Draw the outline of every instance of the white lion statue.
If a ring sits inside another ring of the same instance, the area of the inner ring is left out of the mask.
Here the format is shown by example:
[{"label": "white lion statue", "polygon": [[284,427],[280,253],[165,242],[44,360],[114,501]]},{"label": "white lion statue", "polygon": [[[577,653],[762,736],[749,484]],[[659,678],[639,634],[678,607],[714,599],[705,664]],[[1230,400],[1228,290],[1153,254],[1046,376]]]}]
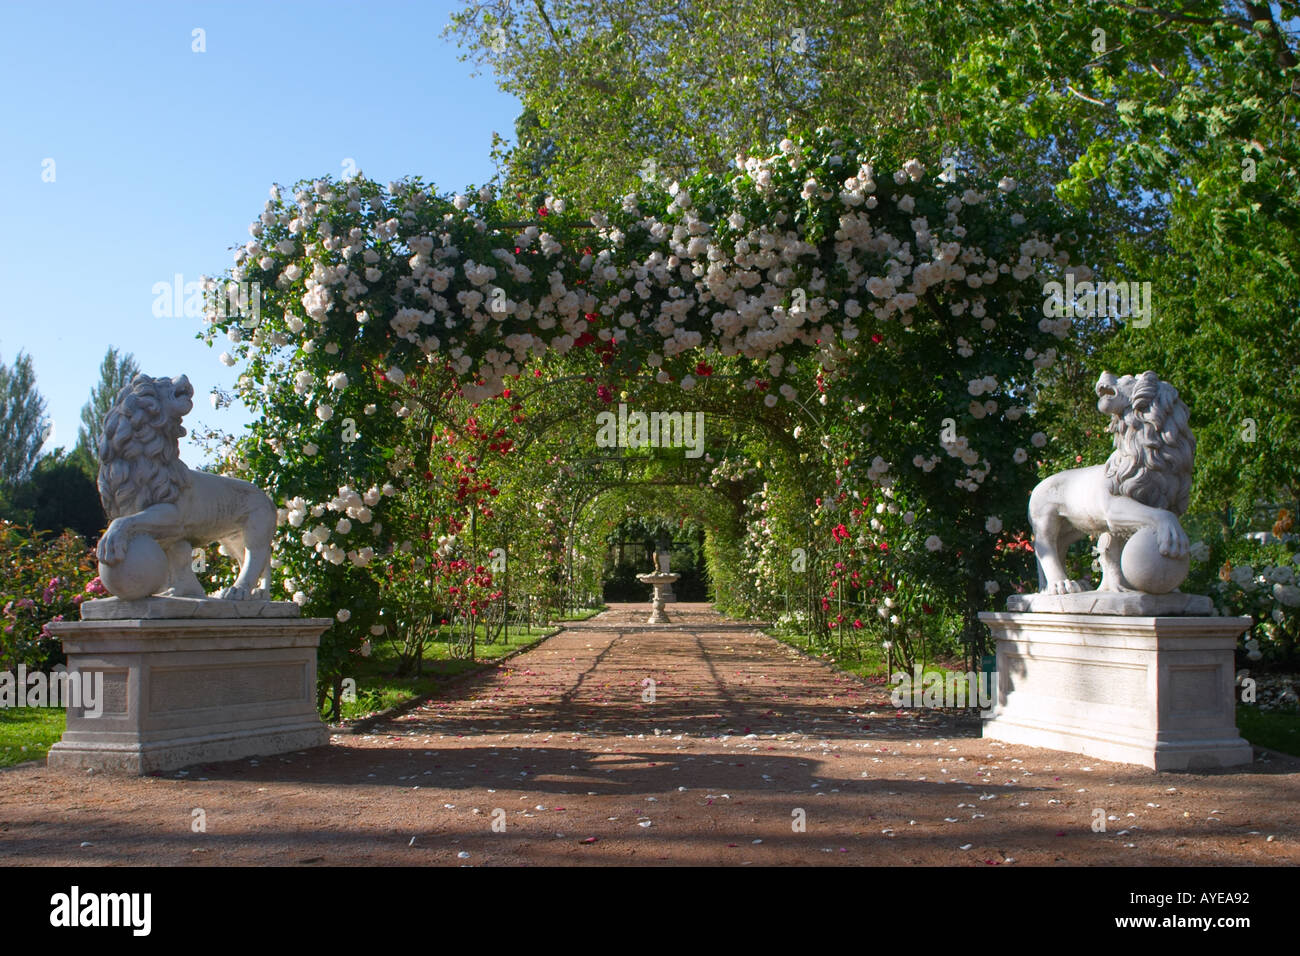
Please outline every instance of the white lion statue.
[{"label": "white lion statue", "polygon": [[[1029,510],[1042,592],[1056,594],[1083,591],[1081,583],[1069,579],[1062,559],[1070,545],[1086,535],[1097,535],[1102,576],[1098,591],[1173,590],[1184,576],[1190,542],[1178,519],[1188,506],[1196,441],[1188,426],[1188,410],[1174,387],[1150,371],[1132,377],[1103,372],[1097,383],[1098,409],[1112,417],[1107,429],[1114,434],[1114,451],[1104,465],[1072,469],[1051,476],[1037,485],[1030,496]],[[1150,550],[1134,559],[1124,555],[1123,567],[1135,574],[1162,563],[1170,568],[1155,572],[1153,580],[1165,577],[1160,588],[1135,586],[1121,569],[1121,556],[1128,540],[1148,528]],[[1180,577],[1178,563],[1184,563]]]},{"label": "white lion statue", "polygon": [[106,588],[121,599],[132,600],[155,595],[201,598],[207,597],[192,568],[193,547],[219,542],[240,566],[237,581],[217,596],[234,600],[265,600],[268,596],[268,567],[277,515],[273,502],[264,492],[246,481],[190,469],[179,459],[179,438],[186,433],[180,422],[193,408],[193,389],[187,378],[154,378],[140,373],[120,391],[106,419],[100,446],[99,493],[110,523],[98,546],[100,576]]}]

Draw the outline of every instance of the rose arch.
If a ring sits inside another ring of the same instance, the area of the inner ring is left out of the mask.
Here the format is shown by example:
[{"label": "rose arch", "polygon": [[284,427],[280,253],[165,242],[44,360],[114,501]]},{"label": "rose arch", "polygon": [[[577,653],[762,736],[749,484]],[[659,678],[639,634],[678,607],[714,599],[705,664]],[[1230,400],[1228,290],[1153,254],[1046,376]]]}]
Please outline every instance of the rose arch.
[{"label": "rose arch", "polygon": [[[728,488],[741,524],[726,549],[752,579],[790,571],[792,553],[807,544],[880,570],[877,576],[949,603],[967,620],[990,599],[988,585],[1024,524],[1023,501],[1036,476],[1035,385],[1064,350],[1071,319],[1045,317],[1044,285],[1081,266],[1075,224],[1052,202],[1021,195],[1013,179],[881,155],[850,136],[821,129],[760,157],[738,157],[734,173],[645,186],[609,209],[581,216],[553,197],[529,213],[489,189],[448,197],[415,179],[381,185],[365,179],[304,181],[291,193],[276,187],[227,274],[214,281],[204,337],[229,339],[222,361],[241,367],[238,394],[258,416],[247,435],[226,444],[225,465],[267,489],[281,512],[274,565],[277,588],[337,623],[321,644],[321,673],[327,685],[371,638],[401,625],[396,609],[418,603],[421,589],[469,614],[495,597],[488,541],[513,537],[515,552],[538,581],[563,560],[564,460],[596,434],[595,415],[626,400],[760,423],[758,438],[712,427],[698,483]],[[842,559],[818,564],[821,581],[841,590],[861,584]],[[258,308],[225,308],[231,283]]]}]

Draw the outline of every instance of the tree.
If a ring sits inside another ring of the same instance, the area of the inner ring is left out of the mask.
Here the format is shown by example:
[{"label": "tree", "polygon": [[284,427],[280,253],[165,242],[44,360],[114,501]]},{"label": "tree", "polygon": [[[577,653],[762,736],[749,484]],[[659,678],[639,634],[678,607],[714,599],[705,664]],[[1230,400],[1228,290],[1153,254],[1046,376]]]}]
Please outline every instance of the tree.
[{"label": "tree", "polygon": [[[788,122],[803,131],[827,124],[881,140],[902,131],[909,88],[945,75],[948,63],[942,52],[946,23],[919,19],[912,10],[917,0],[841,0],[835,3],[758,0],[469,0],[446,29],[474,63],[492,68],[502,89],[517,96],[523,104],[515,148],[504,157],[511,184],[532,198],[550,191],[590,211],[654,178],[666,184],[703,170],[721,174],[739,150],[759,149],[786,136]],[[947,121],[935,115],[902,147],[910,152]]]},{"label": "tree", "polygon": [[30,475],[50,430],[50,422],[45,413],[47,404],[36,388],[35,375],[29,354],[20,352],[11,369],[0,360],[0,488],[11,490]]},{"label": "tree", "polygon": [[97,539],[106,523],[95,480],[88,475],[84,463],[77,460],[77,456],[60,448],[40,459],[33,468],[29,478],[13,491],[10,512],[20,521],[38,531],[58,535],[70,529],[89,541]]},{"label": "tree", "polygon": [[104,421],[119,391],[131,382],[141,369],[131,353],[122,354],[114,347],[109,347],[101,364],[99,383],[92,389],[89,402],[81,410],[81,425],[78,436],[77,454],[88,456],[92,471],[98,469],[99,443]]},{"label": "tree", "polygon": [[[1184,392],[1198,441],[1193,510],[1251,515],[1254,503],[1300,496],[1300,448],[1291,437],[1300,414],[1300,371],[1293,360],[1300,346],[1294,311],[1300,300],[1300,143],[1295,21],[1300,5],[1279,3],[1280,25],[1269,5],[1206,0],[1149,6],[1117,2],[1048,5],[1022,0],[991,5],[979,0],[953,0],[941,12],[966,24],[962,47],[953,54],[952,80],[933,90],[940,109],[962,107],[964,139],[1014,158],[1032,141],[1058,143],[1068,168],[1056,189],[1070,203],[1098,210],[1097,196],[1106,194],[1113,209],[1123,209],[1103,260],[1091,262],[1116,278],[1151,283],[1152,316],[1096,325],[1086,344],[1093,376],[1102,366],[1122,373],[1153,369]],[[1069,130],[1091,129],[1089,140],[1070,139]]]}]

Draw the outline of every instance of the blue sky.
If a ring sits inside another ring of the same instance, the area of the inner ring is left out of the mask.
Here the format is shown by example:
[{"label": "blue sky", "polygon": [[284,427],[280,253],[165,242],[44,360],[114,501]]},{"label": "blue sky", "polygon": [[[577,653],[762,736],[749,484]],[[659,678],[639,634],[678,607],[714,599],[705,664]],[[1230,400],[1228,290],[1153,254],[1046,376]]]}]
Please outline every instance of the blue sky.
[{"label": "blue sky", "polygon": [[[132,352],[149,375],[188,374],[200,397],[188,421],[237,431],[250,414],[242,408],[215,412],[203,397],[213,386],[231,386],[235,376],[195,335],[198,319],[153,317],[154,285],[180,274],[188,281],[222,272],[263,206],[270,185],[342,172],[351,158],[366,176],[381,182],[416,174],[448,191],[486,182],[495,173],[489,154],[493,130],[510,138],[519,102],[497,90],[490,74],[477,76],[440,32],[460,2],[359,2],[83,3],[0,1],[0,242],[0,358],[11,364],[20,350],[30,353],[55,429],[46,449],[75,445],[79,416],[108,345]],[[193,52],[194,29],[203,29],[206,52]],[[198,448],[182,446],[183,455],[194,464],[203,458]],[[54,182],[43,181],[48,159],[53,161]]]}]

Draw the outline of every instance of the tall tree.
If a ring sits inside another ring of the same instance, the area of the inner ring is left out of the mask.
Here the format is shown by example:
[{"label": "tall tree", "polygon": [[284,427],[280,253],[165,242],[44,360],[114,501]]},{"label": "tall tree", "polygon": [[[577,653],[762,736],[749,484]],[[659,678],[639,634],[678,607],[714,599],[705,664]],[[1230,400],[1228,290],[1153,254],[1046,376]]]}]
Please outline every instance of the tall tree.
[{"label": "tall tree", "polygon": [[46,414],[46,404],[36,387],[36,380],[30,356],[21,351],[11,368],[0,361],[0,488],[12,489],[30,475],[52,426]]},{"label": "tall tree", "polygon": [[[548,191],[593,211],[652,177],[666,183],[704,169],[720,173],[740,151],[763,147],[784,137],[789,122],[804,131],[826,124],[873,136],[902,135],[907,91],[915,85],[945,76],[944,23],[923,22],[909,12],[918,0],[840,0],[835,4],[785,0],[468,0],[446,28],[476,64],[492,69],[501,88],[518,96],[524,107],[515,145],[503,162],[512,186],[529,198]],[[926,137],[952,120],[935,114],[918,134]]]},{"label": "tall tree", "polygon": [[99,383],[92,389],[89,402],[81,410],[81,425],[78,436],[77,452],[79,456],[88,456],[93,470],[98,468],[99,443],[104,421],[119,391],[130,382],[141,371],[132,353],[120,354],[115,347],[109,347],[101,364]]}]

